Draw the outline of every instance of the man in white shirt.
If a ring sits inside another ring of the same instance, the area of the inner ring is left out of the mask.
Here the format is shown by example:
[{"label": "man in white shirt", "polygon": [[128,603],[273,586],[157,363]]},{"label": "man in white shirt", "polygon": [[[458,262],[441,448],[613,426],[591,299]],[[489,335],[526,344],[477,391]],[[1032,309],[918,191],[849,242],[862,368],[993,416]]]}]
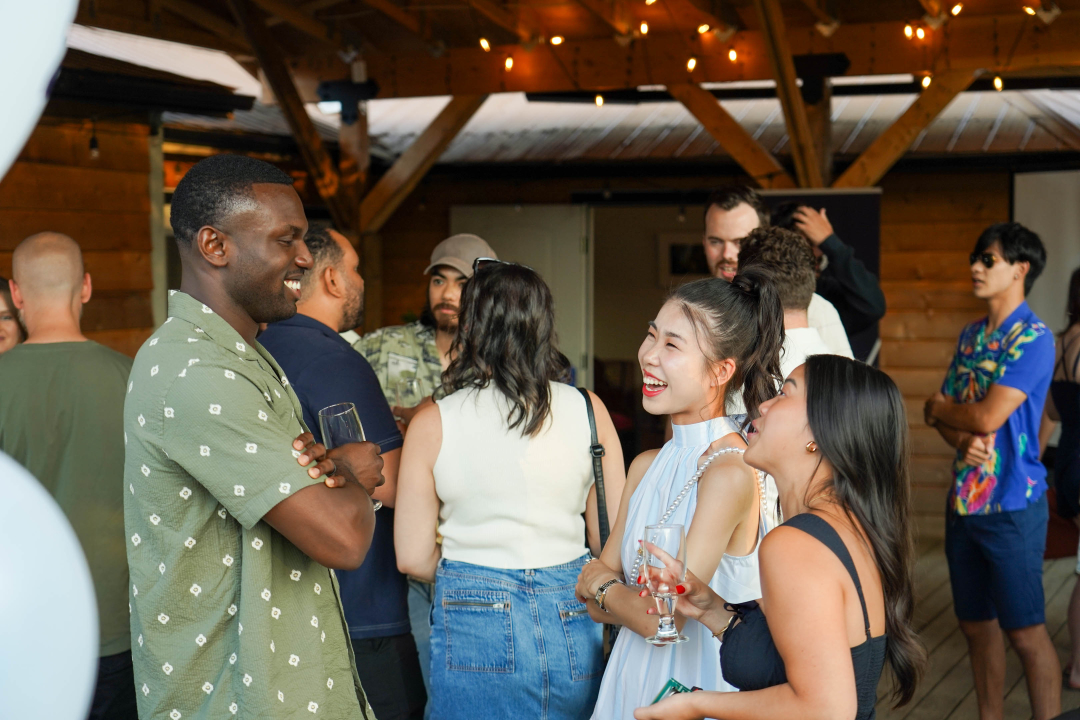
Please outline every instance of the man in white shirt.
[{"label": "man in white shirt", "polygon": [[[770,223],[769,210],[759,194],[747,186],[737,185],[714,191],[706,204],[705,229],[703,244],[706,257],[710,270],[714,276],[730,281],[736,273],[740,262],[740,249],[745,238],[755,229],[768,227]],[[833,305],[813,291],[811,286],[812,297],[806,311],[808,327],[816,329],[821,339],[829,349],[830,353],[852,358],[853,354],[838,313]]]},{"label": "man in white shirt", "polygon": [[809,243],[797,233],[779,228],[757,228],[747,236],[739,255],[740,268],[758,264],[765,267],[776,282],[784,312],[785,338],[780,358],[781,373],[785,378],[811,355],[832,353],[818,331],[808,324],[808,311],[815,288],[815,259]]}]

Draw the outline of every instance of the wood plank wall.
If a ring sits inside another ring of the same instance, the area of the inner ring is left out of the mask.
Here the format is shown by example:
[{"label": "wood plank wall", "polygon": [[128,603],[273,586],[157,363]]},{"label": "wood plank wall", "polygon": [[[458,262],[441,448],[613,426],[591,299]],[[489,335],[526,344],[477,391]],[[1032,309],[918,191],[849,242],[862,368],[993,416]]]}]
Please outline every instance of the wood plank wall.
[{"label": "wood plank wall", "polygon": [[896,382],[907,402],[913,452],[912,483],[920,533],[924,537],[943,536],[945,498],[951,479],[952,449],[923,420],[924,400],[939,389],[963,325],[985,314],[985,304],[972,297],[968,256],[979,234],[991,223],[1010,220],[1010,176],[1007,172],[980,174],[890,174],[882,181],[881,279],[889,310],[880,325],[882,344],[880,365]]},{"label": "wood plank wall", "polygon": [[96,123],[100,154],[96,159],[89,156],[90,124],[45,118],[40,122],[19,157],[0,184],[0,275],[10,278],[12,252],[21,240],[34,233],[50,230],[68,234],[80,244],[93,285],[93,297],[84,309],[82,327],[87,336],[132,357],[152,330],[151,292],[153,288],[151,268],[148,125]]}]

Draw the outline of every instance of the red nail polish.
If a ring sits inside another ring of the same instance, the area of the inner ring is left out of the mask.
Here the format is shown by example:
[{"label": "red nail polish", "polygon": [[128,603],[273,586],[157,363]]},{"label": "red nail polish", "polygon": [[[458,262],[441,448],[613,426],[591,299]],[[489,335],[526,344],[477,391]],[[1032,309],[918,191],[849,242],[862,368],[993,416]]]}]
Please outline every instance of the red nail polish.
[{"label": "red nail polish", "polygon": [[681,585],[677,585],[676,590],[677,590],[677,594],[683,594],[687,591],[686,590],[685,586]]},{"label": "red nail polish", "polygon": [[639,575],[637,579],[637,584],[642,584],[643,580],[643,576],[641,575]]}]

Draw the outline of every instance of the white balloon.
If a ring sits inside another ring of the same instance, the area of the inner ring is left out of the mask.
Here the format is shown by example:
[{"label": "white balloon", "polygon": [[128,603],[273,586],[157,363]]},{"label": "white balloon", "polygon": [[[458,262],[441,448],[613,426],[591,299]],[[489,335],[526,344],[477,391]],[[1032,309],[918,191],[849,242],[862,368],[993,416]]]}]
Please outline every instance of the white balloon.
[{"label": "white balloon", "polygon": [[66,32],[75,15],[78,0],[0,0],[0,69],[0,96],[3,100],[3,108],[0,112],[0,179],[5,174],[28,138],[45,106],[48,86],[66,51]]},{"label": "white balloon", "polygon": [[96,680],[99,645],[98,617],[92,579],[81,546],[65,515],[43,486],[28,471],[8,456],[0,452],[0,586],[0,718],[47,718],[51,720],[82,720],[87,716]]}]

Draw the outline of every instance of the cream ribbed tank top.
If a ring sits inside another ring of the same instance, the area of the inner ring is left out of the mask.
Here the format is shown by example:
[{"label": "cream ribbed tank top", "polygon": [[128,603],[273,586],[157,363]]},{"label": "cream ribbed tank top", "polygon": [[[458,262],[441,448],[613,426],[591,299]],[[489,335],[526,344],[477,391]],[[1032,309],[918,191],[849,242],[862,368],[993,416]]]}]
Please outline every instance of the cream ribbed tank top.
[{"label": "cream ribbed tank top", "polygon": [[564,564],[582,556],[586,552],[583,513],[593,478],[590,451],[591,438],[585,401],[573,386],[551,383],[551,414],[536,437],[522,437],[520,429],[507,430],[509,405],[505,396],[494,387],[460,390],[438,401],[442,426],[442,444],[434,469],[436,492],[441,502],[440,529],[444,559],[504,569],[533,569]]}]

